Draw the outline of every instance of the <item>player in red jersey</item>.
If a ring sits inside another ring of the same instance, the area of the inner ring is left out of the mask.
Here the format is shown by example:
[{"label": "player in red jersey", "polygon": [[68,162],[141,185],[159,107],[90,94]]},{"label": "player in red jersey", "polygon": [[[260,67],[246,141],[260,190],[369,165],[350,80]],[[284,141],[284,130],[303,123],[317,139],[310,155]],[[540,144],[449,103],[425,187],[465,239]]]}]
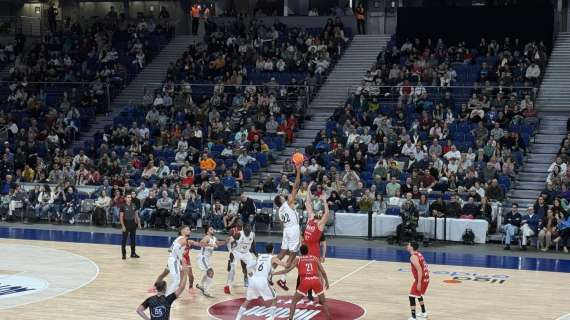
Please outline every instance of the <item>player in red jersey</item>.
[{"label": "player in red jersey", "polygon": [[[319,197],[320,201],[317,202],[317,206],[313,206],[313,201],[311,195],[311,187],[314,182],[310,182],[308,189],[308,192],[305,203],[305,207],[308,215],[308,218],[304,232],[302,241],[309,249],[309,255],[317,257],[322,262],[324,262],[324,254],[326,254],[326,242],[324,238],[324,230],[329,217],[329,210],[326,197],[324,193]],[[312,290],[309,290],[308,295],[308,300],[313,301]],[[321,246],[324,242],[323,255],[321,255]],[[298,276],[297,283],[297,288],[299,287],[300,279]],[[322,208],[320,211],[319,208],[322,204]]]},{"label": "player in red jersey", "polygon": [[416,242],[410,242],[407,246],[407,250],[410,254],[411,270],[414,280],[413,284],[410,291],[409,297],[411,312],[411,316],[409,320],[416,320],[416,305],[415,299],[418,299],[421,309],[421,313],[418,313],[417,316],[423,318],[427,318],[428,315],[424,303],[423,296],[427,291],[429,284],[429,269],[422,254],[418,251],[419,244]]},{"label": "player in red jersey", "polygon": [[323,193],[319,198],[323,206],[322,216],[319,211],[314,209],[310,189],[313,183],[311,182],[308,188],[309,191],[306,198],[305,206],[308,216],[307,223],[303,235],[303,243],[306,244],[309,250],[309,255],[321,258],[320,244],[325,227],[329,217],[329,210],[327,202],[326,195]]},{"label": "player in red jersey", "polygon": [[300,278],[300,283],[293,297],[290,308],[289,316],[289,320],[292,320],[294,317],[296,305],[303,296],[306,296],[309,290],[313,290],[319,298],[319,304],[323,305],[323,310],[327,319],[331,319],[330,314],[324,293],[324,289],[321,280],[322,277],[325,282],[325,288],[329,289],[329,284],[327,275],[323,267],[318,258],[308,254],[309,250],[307,245],[303,244],[300,248],[301,256],[296,258],[286,269],[276,272],[274,275],[286,274],[294,268],[297,267]]}]

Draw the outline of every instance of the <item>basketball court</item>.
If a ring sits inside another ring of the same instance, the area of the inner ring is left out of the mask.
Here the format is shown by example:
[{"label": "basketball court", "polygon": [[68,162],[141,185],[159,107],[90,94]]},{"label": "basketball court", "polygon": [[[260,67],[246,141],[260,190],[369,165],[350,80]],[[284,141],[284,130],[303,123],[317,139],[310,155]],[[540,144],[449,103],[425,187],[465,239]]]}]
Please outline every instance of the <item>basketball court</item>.
[{"label": "basketball court", "polygon": [[[114,245],[117,235],[105,235],[95,236],[86,232],[60,232],[40,230],[14,230],[0,227],[0,236],[21,239],[0,239],[0,318],[21,320],[52,319],[102,319],[140,319],[134,310],[149,294],[145,292],[164,268],[168,253],[166,243],[173,238],[152,236],[139,236],[140,240],[150,246],[139,247],[138,252],[142,259],[121,261],[119,246]],[[425,257],[430,264],[431,282],[425,301],[431,319],[451,320],[460,319],[518,319],[539,320],[570,319],[567,297],[570,280],[570,261],[562,260],[473,255],[441,252],[444,248],[425,248]],[[337,258],[328,258],[325,265],[331,284],[326,296],[334,299],[334,319],[407,319],[409,315],[408,293],[411,283],[407,254],[400,249],[335,247],[334,238],[329,253]],[[207,298],[199,294],[192,296],[187,292],[174,304],[171,319],[233,319],[244,293],[241,276],[237,276],[232,295],[224,295],[223,288],[226,278],[227,252],[214,252],[213,263],[215,271],[214,298]],[[297,308],[303,312],[295,319],[323,319],[318,307],[306,301]],[[266,319],[263,307],[257,307],[244,319]],[[278,307],[286,308],[290,293],[277,289],[280,298]],[[288,278],[290,286],[295,284],[296,272],[292,271]],[[51,241],[64,236],[74,242]],[[198,280],[201,273],[194,267],[194,275]],[[191,257],[194,265],[196,254],[192,252]],[[569,257],[561,254],[560,259]]]}]

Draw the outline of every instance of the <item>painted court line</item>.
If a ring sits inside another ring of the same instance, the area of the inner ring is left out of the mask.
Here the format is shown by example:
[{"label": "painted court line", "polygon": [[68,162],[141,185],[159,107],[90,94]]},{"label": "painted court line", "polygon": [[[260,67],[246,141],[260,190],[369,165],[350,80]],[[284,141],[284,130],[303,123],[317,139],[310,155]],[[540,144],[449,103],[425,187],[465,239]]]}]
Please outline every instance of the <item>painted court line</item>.
[{"label": "painted court line", "polygon": [[365,268],[376,261],[374,260],[372,260],[367,263],[349,273],[337,280],[330,284],[329,289],[331,288],[340,282],[344,280],[358,272]]}]

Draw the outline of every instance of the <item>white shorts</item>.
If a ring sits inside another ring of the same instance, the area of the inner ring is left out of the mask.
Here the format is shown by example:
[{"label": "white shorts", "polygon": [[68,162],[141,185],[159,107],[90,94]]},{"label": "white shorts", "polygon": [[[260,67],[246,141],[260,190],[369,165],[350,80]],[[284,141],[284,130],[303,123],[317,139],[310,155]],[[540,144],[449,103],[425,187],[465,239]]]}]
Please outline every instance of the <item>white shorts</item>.
[{"label": "white shorts", "polygon": [[170,278],[170,282],[168,286],[166,294],[168,295],[176,291],[178,288],[180,284],[181,266],[180,261],[174,258],[169,258],[168,260],[167,267],[168,271],[169,269]]},{"label": "white shorts", "polygon": [[285,228],[283,231],[283,237],[281,246],[281,250],[288,250],[292,252],[296,252],[299,250],[300,244],[300,229],[297,225],[296,227]]},{"label": "white shorts", "polygon": [[261,277],[251,277],[248,286],[246,294],[246,300],[250,301],[256,299],[260,297],[265,301],[271,300],[277,297],[275,291],[271,285],[269,285],[268,279]]},{"label": "white shorts", "polygon": [[207,271],[207,270],[212,268],[212,267],[209,260],[210,257],[208,256],[198,255],[197,258],[197,262],[199,267],[201,271]]},{"label": "white shorts", "polygon": [[249,266],[256,263],[256,259],[254,255],[250,252],[244,253],[236,251],[233,251],[234,261],[235,263],[239,263],[241,260],[247,266]]}]

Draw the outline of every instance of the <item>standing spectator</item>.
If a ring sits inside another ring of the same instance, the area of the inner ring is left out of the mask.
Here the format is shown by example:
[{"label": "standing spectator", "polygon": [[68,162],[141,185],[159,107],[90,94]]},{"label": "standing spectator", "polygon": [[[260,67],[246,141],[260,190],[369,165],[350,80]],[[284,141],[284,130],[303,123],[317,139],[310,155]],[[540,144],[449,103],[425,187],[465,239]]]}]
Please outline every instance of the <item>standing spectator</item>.
[{"label": "standing spectator", "polygon": [[49,30],[53,33],[56,32],[56,28],[57,26],[56,21],[58,13],[58,9],[54,7],[54,3],[50,3],[47,14],[48,20],[48,26]]},{"label": "standing spectator", "polygon": [[357,24],[358,34],[366,34],[365,29],[365,10],[364,10],[362,2],[360,2],[356,8],[355,11],[355,16]]},{"label": "standing spectator", "polygon": [[524,252],[527,248],[527,242],[528,238],[533,236],[538,235],[538,230],[542,228],[542,220],[544,216],[540,214],[536,214],[533,207],[528,207],[527,214],[522,217],[521,224],[521,229],[520,227],[522,238],[522,249]]},{"label": "standing spectator", "polygon": [[240,196],[240,200],[238,208],[238,212],[241,217],[242,222],[251,224],[253,230],[255,230],[256,214],[257,210],[255,204],[256,203],[243,192]]},{"label": "standing spectator", "polygon": [[199,4],[195,3],[191,8],[191,13],[192,35],[197,35],[199,27],[199,23],[200,15],[201,8]]},{"label": "standing spectator", "polygon": [[518,211],[518,206],[517,202],[512,204],[512,209],[505,217],[505,222],[503,226],[503,231],[505,234],[505,250],[509,250],[511,249],[510,245],[513,238],[518,232],[522,220],[522,216]]},{"label": "standing spectator", "polygon": [[121,209],[119,218],[122,230],[122,240],[121,245],[122,259],[125,260],[126,258],[126,249],[127,237],[130,237],[131,258],[140,258],[136,253],[136,229],[141,227],[138,211],[134,209],[132,203],[132,199],[129,193],[125,198],[125,202]]}]

